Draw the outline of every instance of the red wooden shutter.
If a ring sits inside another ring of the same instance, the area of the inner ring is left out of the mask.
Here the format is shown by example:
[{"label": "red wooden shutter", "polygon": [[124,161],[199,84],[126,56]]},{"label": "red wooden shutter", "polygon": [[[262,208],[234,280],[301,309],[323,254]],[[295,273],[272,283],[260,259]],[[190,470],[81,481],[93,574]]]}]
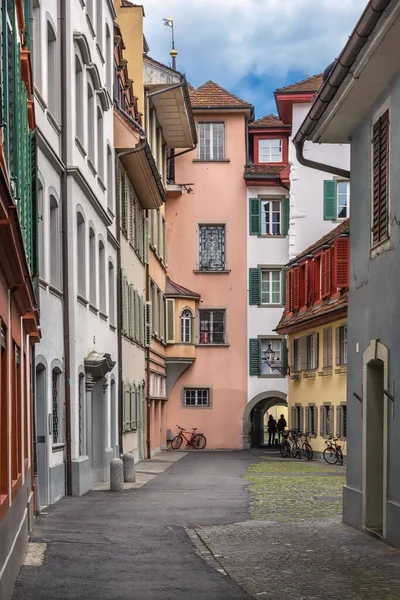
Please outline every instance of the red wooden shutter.
[{"label": "red wooden shutter", "polygon": [[349,288],[349,237],[339,237],[334,240],[334,258],[333,281],[334,288]]},{"label": "red wooden shutter", "polygon": [[293,289],[292,288],[292,273],[289,269],[287,272],[286,270],[286,300],[285,309],[286,313],[287,313],[291,312],[292,300]]},{"label": "red wooden shutter", "polygon": [[299,267],[294,267],[293,272],[293,310],[297,310],[299,307],[300,290],[299,279]]},{"label": "red wooden shutter", "polygon": [[313,261],[308,259],[307,264],[307,304],[312,303],[313,303],[314,299],[313,280],[314,282],[313,271]]},{"label": "red wooden shutter", "polygon": [[320,283],[321,291],[321,298],[325,298],[326,296],[327,280],[327,270],[326,261],[327,257],[326,252],[323,252],[321,258],[321,285]]},{"label": "red wooden shutter", "polygon": [[330,295],[331,291],[331,253],[330,249],[329,249],[324,252],[324,258],[325,262],[324,267],[324,286],[323,297],[326,297]]},{"label": "red wooden shutter", "polygon": [[313,259],[313,281],[314,297],[314,301],[318,301],[321,297],[321,254]]},{"label": "red wooden shutter", "polygon": [[309,300],[309,261],[307,261],[304,266],[304,295],[305,299],[304,303],[307,307]]}]

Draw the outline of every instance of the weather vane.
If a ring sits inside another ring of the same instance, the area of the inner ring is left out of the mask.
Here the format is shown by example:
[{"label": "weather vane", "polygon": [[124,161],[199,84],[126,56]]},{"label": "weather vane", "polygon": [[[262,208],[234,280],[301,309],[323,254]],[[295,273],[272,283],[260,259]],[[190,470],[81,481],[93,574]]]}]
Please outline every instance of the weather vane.
[{"label": "weather vane", "polygon": [[172,58],[172,67],[175,71],[176,69],[176,61],[177,51],[175,50],[174,35],[174,22],[172,18],[168,17],[169,18],[163,18],[164,24],[164,25],[169,27],[171,28],[172,38],[172,49],[170,53],[170,54]]}]

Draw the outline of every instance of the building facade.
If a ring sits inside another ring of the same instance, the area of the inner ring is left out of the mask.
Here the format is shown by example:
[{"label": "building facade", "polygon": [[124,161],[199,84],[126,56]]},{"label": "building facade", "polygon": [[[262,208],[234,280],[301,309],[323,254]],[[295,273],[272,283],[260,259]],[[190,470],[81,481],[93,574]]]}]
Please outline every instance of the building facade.
[{"label": "building facade", "polygon": [[286,267],[287,290],[285,310],[276,331],[287,336],[290,371],[288,391],[289,407],[289,427],[309,433],[314,454],[321,458],[327,438],[336,436],[342,446],[343,455],[347,455],[347,417],[346,384],[348,350],[347,343],[347,314],[349,279],[349,219],[343,223],[295,257]]},{"label": "building facade", "polygon": [[33,401],[35,344],[40,337],[39,316],[34,285],[37,275],[37,221],[38,215],[37,148],[31,64],[32,33],[30,27],[29,5],[21,0],[2,4],[2,34],[1,91],[0,98],[2,121],[0,140],[0,541],[0,597],[5,600],[11,598],[14,584],[24,557],[29,533],[32,527],[35,508],[34,466],[35,462],[33,441],[35,416]]},{"label": "building facade", "polygon": [[[398,475],[399,462],[397,448],[400,416],[397,407],[399,337],[397,287],[400,248],[397,221],[400,182],[397,164],[399,136],[400,67],[399,56],[400,7],[398,2],[383,0],[379,2],[369,2],[349,40],[327,75],[325,83],[315,101],[318,116],[313,122],[308,114],[294,140],[300,151],[305,140],[340,144],[351,141],[352,214],[350,259],[351,263],[350,293],[348,315],[348,462],[343,514],[343,521],[400,548],[400,485]],[[334,90],[328,102],[324,103],[326,90]],[[333,162],[329,167],[333,173],[338,168]]]}]

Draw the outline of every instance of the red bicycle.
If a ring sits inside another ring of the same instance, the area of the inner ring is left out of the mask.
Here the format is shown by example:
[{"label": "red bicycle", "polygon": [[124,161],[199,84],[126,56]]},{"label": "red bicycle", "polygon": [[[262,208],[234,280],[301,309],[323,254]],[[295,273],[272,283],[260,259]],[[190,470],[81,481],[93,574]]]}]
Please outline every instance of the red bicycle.
[{"label": "red bicycle", "polygon": [[174,437],[171,443],[171,448],[175,450],[179,449],[183,442],[184,438],[188,446],[191,446],[196,449],[204,449],[207,443],[206,438],[202,433],[195,433],[197,430],[197,428],[192,428],[191,434],[189,440],[185,435],[185,433],[190,433],[190,432],[181,427],[177,425],[179,431],[178,435]]}]

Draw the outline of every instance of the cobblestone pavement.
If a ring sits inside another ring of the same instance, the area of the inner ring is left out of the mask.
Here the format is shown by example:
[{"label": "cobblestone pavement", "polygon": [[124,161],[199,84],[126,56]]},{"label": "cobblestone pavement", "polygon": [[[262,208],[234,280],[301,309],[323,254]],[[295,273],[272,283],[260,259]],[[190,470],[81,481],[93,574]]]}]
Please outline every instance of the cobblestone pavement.
[{"label": "cobblestone pavement", "polygon": [[197,534],[212,553],[220,568],[255,598],[276,599],[293,597],[297,600],[376,600],[381,597],[387,600],[400,600],[400,552],[341,523],[341,491],[344,481],[344,468],[331,466],[318,462],[280,460],[272,457],[262,457],[260,462],[250,465],[246,477],[249,481],[250,513],[253,520],[234,524],[199,527],[195,528]]}]

